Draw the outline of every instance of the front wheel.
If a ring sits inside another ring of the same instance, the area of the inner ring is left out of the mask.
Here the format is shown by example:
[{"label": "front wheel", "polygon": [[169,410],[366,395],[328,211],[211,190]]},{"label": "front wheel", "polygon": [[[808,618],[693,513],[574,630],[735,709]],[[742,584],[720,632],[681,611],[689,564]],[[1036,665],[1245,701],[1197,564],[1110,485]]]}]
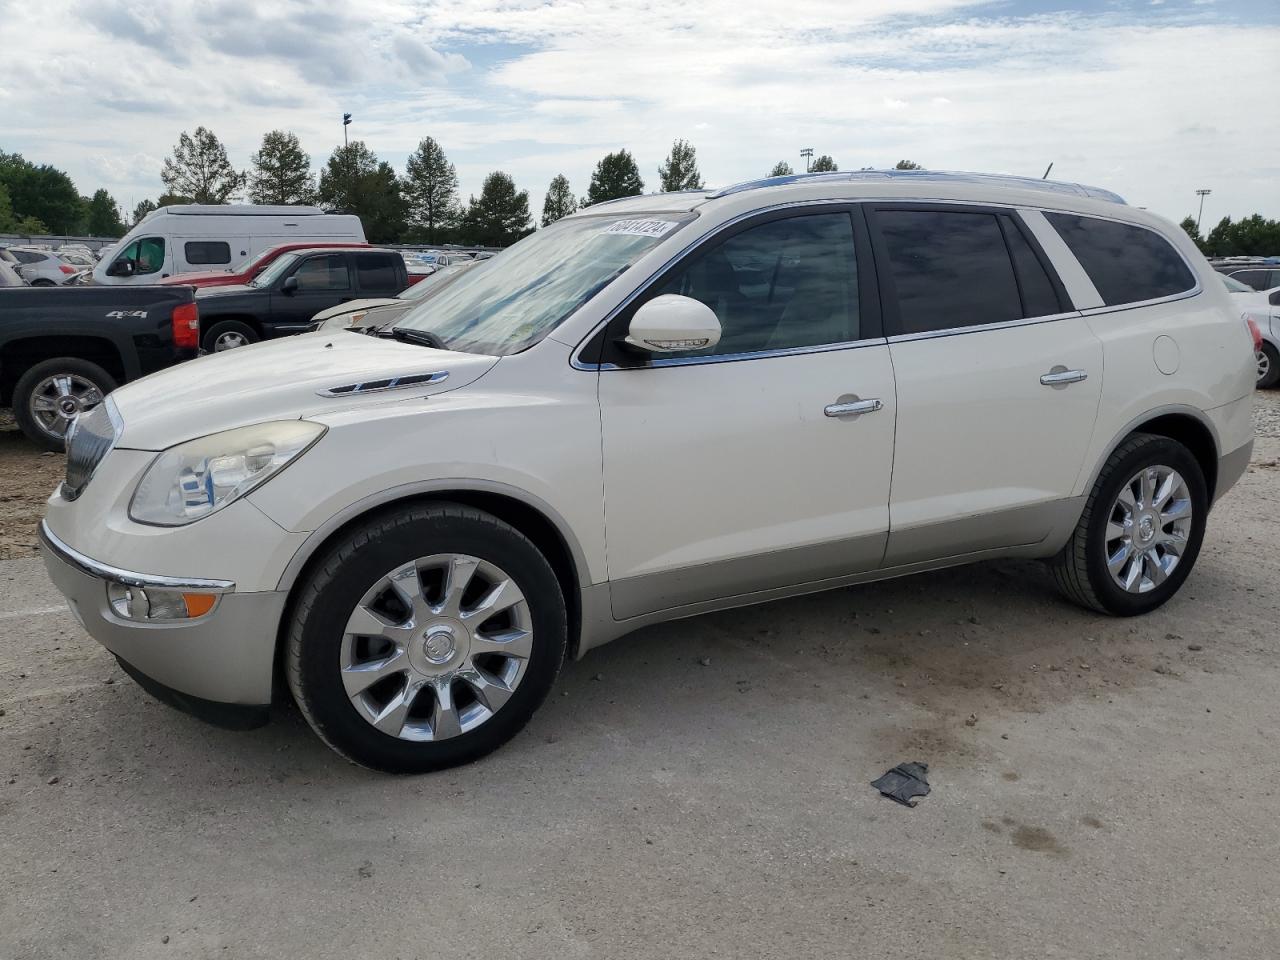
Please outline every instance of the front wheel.
[{"label": "front wheel", "polygon": [[1096,481],[1071,539],[1051,563],[1058,585],[1069,598],[1088,608],[1118,616],[1132,616],[1155,610],[1174,595],[1191,572],[1203,540],[1208,508],[1208,491],[1201,467],[1187,448],[1172,439],[1148,434],[1134,434],[1110,455]]},{"label": "front wheel", "polygon": [[12,402],[15,421],[27,437],[48,450],[61,451],[65,449],[66,433],[75,418],[97,406],[116,385],[114,379],[99,365],[78,358],[64,357],[43,361],[29,368],[16,382]]},{"label": "front wheel", "polygon": [[560,669],[567,643],[567,610],[556,575],[539,550],[513,527],[485,512],[455,504],[430,502],[393,509],[350,531],[325,554],[301,590],[290,628],[286,658],[289,685],[299,707],[315,731],[336,751],[362,765],[393,773],[420,773],[469,762],[494,750],[516,734],[543,701]]}]

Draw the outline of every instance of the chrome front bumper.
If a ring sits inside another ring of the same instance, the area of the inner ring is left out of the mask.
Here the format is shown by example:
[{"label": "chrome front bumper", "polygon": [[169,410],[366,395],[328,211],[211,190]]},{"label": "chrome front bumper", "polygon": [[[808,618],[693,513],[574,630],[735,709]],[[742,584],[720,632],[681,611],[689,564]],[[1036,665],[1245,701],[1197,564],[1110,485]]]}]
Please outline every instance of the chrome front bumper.
[{"label": "chrome front bumper", "polygon": [[[40,528],[41,550],[51,580],[68,601],[74,614],[89,634],[120,660],[127,670],[157,697],[203,718],[231,726],[248,726],[241,722],[226,723],[218,719],[219,708],[247,707],[259,712],[270,704],[276,638],[286,599],[284,592],[236,593],[234,582],[142,574],[117,568],[82,555],[60,540],[43,521]],[[191,620],[142,622],[123,619],[110,607],[107,584],[219,594],[217,603],[209,613]]]}]

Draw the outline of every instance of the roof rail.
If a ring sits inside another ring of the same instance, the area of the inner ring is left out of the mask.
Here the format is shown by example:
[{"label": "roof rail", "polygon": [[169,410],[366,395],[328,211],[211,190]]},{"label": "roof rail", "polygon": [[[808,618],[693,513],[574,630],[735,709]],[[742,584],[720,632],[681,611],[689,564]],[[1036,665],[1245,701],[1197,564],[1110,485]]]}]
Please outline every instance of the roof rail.
[{"label": "roof rail", "polygon": [[963,172],[915,170],[863,170],[848,172],[821,172],[785,175],[743,182],[726,187],[709,195],[708,200],[762,188],[817,181],[836,182],[865,182],[898,180],[946,183],[976,183],[997,186],[1006,186],[1064,194],[1101,200],[1124,205],[1126,200],[1113,192],[1103,189],[1070,182],[1043,180],[1020,176]]}]

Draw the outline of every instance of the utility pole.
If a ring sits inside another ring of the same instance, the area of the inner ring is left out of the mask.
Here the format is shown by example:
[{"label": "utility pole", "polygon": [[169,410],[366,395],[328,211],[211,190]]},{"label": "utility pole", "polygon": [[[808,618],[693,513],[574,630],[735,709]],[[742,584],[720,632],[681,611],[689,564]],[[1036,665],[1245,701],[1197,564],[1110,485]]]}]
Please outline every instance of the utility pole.
[{"label": "utility pole", "polygon": [[811,159],[814,152],[813,148],[809,147],[800,149],[800,155],[805,161],[805,169],[806,173],[811,172]]},{"label": "utility pole", "polygon": [[1198,189],[1194,192],[1199,196],[1199,209],[1196,222],[1197,233],[1200,233],[1200,226],[1203,210],[1204,198],[1211,193],[1211,189]]}]

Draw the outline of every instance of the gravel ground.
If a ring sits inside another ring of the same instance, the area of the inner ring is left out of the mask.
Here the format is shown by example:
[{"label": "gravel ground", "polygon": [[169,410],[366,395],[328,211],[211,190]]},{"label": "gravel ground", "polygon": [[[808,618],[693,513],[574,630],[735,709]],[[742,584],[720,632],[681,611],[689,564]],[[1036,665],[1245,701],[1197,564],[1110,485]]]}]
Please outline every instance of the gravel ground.
[{"label": "gravel ground", "polygon": [[[1060,601],[1037,563],[998,562],[710,616],[642,631],[568,666],[553,697],[518,740],[480,764],[432,776],[398,780],[350,767],[321,746],[294,711],[282,708],[268,728],[243,735],[208,728],[151,700],[75,625],[20,538],[0,567],[5,589],[0,605],[0,957],[170,957],[784,957],[1280,957],[1280,787],[1276,580],[1280,534],[1280,396],[1259,396],[1255,465],[1213,515],[1198,568],[1178,598],[1138,621],[1099,618]],[[906,760],[927,761],[933,792],[912,811],[876,796],[867,781]],[[25,462],[44,466],[18,443],[0,445],[0,493],[9,496]],[[5,530],[29,528],[39,509],[5,516]]]},{"label": "gravel ground", "polygon": [[43,451],[24,437],[14,423],[12,415],[7,411],[0,411],[0,560],[33,556],[36,548],[35,527],[43,511],[45,502],[64,474],[65,460],[62,455]]}]

